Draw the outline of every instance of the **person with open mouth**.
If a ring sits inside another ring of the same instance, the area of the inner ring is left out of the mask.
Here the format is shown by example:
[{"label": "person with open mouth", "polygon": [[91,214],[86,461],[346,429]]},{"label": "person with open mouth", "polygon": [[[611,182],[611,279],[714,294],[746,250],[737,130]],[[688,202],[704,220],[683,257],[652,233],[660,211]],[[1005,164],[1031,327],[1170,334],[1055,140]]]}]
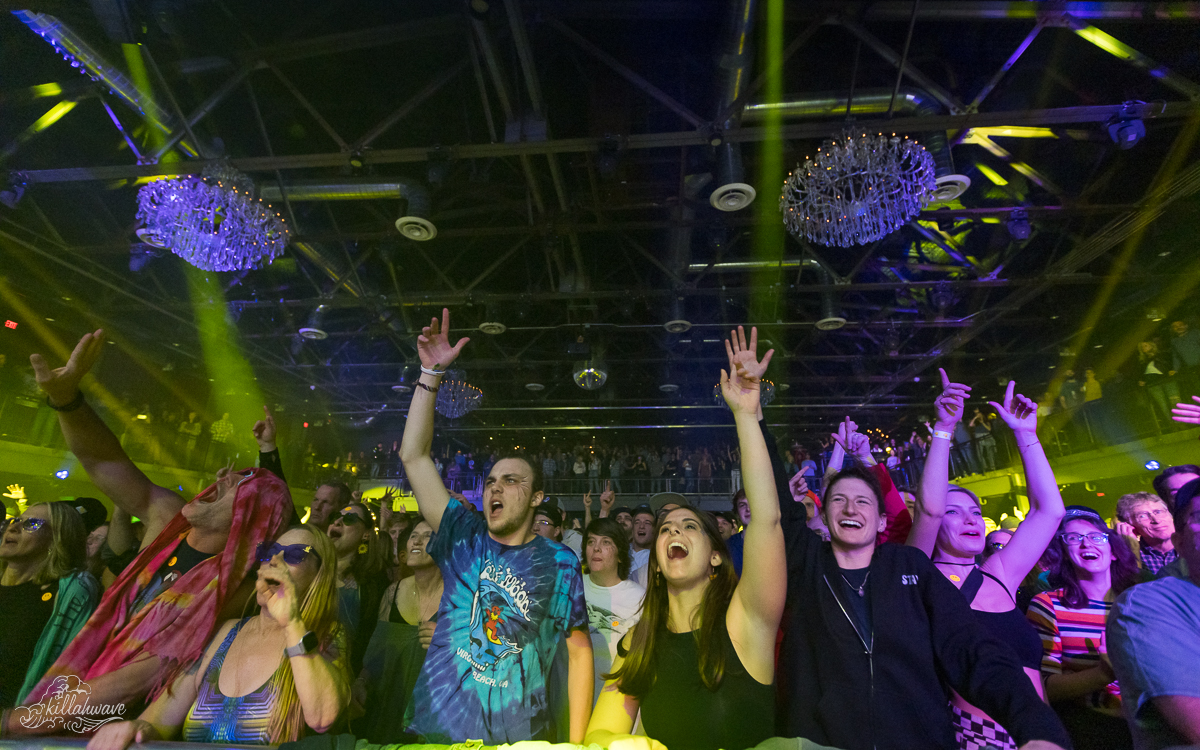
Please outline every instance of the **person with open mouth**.
[{"label": "person with open mouth", "polygon": [[1076,750],[1133,748],[1132,736],[1122,713],[1120,688],[1107,653],[1105,627],[1115,596],[1139,581],[1139,570],[1132,551],[1091,507],[1071,505],[1066,510],[1066,514],[1046,554],[1053,562],[1049,571],[1049,583],[1057,589],[1036,595],[1026,613],[1041,636],[1043,647],[1042,672],[1047,697],[1069,730]]},{"label": "person with open mouth", "polygon": [[[428,743],[451,744],[480,739],[487,746],[531,740],[581,743],[593,700],[593,657],[579,559],[569,547],[534,533],[532,523],[535,509],[545,498],[540,464],[524,455],[500,456],[491,468],[482,491],[482,516],[450,496],[431,456],[436,396],[446,370],[458,357],[469,338],[449,344],[450,315],[445,309],[441,320],[434,318],[417,339],[422,372],[414,391],[401,446],[401,458],[421,514],[435,534],[427,550],[442,570],[444,585],[436,626],[406,714],[407,730]],[[550,673],[561,645],[566,645],[566,717],[560,721],[552,704],[557,702]]]},{"label": "person with open mouth", "polygon": [[346,661],[345,634],[339,622],[336,585],[337,559],[333,544],[318,527],[309,525],[291,527],[275,541],[258,544],[255,601],[260,610],[253,616],[225,622],[206,647],[199,663],[178,665],[170,690],[162,693],[134,720],[104,724],[89,741],[87,750],[125,750],[130,744],[172,739],[209,743],[272,744],[293,741],[310,732],[326,733],[349,703],[350,689]]},{"label": "person with open mouth", "polygon": [[[907,543],[925,551],[945,577],[959,589],[971,607],[976,623],[1012,648],[1038,695],[1044,695],[1041,676],[1042,640],[1016,604],[1016,591],[1056,534],[1065,509],[1055,476],[1037,435],[1037,403],[1015,393],[1015,381],[1009,381],[1003,402],[990,405],[1013,432],[1028,486],[1029,509],[1017,530],[1006,543],[977,563],[990,549],[980,501],[971,491],[948,482],[950,438],[955,426],[963,417],[965,401],[971,388],[951,381],[944,370],[940,370],[943,389],[935,403],[935,425],[923,475],[920,495],[915,499],[913,525]],[[1012,750],[1017,747],[1005,728],[956,692],[951,695],[954,730],[961,750],[973,750],[991,745]]]},{"label": "person with open mouth", "polygon": [[[831,539],[826,543],[809,525],[805,506],[793,500],[776,443],[760,414],[758,425],[768,450],[776,485],[787,559],[787,616],[778,658],[775,731],[781,737],[802,738],[831,747],[888,750],[928,749],[951,750],[957,747],[947,695],[952,688],[997,718],[1014,734],[1023,750],[1069,747],[1070,739],[1051,708],[1041,700],[1010,651],[975,624],[965,599],[920,550],[893,543],[876,544],[890,527],[883,492],[875,472],[858,465],[833,473],[823,487],[821,514]],[[765,372],[767,356],[758,361],[754,331],[748,344],[739,334],[729,357],[759,376]],[[837,438],[857,461],[861,436],[846,424]]]},{"label": "person with open mouth", "polygon": [[[775,482],[766,444],[758,426],[761,378],[772,353],[768,352],[760,369],[751,372],[729,349],[730,370],[721,372],[721,391],[736,421],[747,500],[751,508],[745,534],[745,552],[740,582],[713,515],[678,503],[658,518],[648,569],[648,587],[640,621],[619,643],[616,658],[589,723],[586,743],[604,747],[683,748],[690,750],[742,750],[774,735],[773,704],[775,669],[775,641],[786,595],[786,561]],[[646,738],[631,735],[639,709]]]},{"label": "person with open mouth", "polygon": [[352,675],[361,672],[363,658],[377,621],[377,613],[384,590],[388,584],[383,569],[383,552],[372,514],[366,506],[358,502],[353,502],[330,515],[327,533],[335,548],[338,568],[337,581],[339,600],[339,617],[347,632],[350,648],[350,667]]}]

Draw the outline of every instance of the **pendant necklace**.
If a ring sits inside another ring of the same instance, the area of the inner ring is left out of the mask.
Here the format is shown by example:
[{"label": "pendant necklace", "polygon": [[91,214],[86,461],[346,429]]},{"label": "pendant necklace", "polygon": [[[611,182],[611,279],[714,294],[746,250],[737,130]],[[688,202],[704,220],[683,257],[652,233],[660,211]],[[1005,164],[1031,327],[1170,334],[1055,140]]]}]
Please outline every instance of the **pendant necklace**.
[{"label": "pendant necklace", "polygon": [[864,577],[862,585],[858,587],[853,586],[846,577],[842,574],[843,579],[852,590],[855,590],[860,598],[865,596],[864,589],[869,578],[870,570]]}]

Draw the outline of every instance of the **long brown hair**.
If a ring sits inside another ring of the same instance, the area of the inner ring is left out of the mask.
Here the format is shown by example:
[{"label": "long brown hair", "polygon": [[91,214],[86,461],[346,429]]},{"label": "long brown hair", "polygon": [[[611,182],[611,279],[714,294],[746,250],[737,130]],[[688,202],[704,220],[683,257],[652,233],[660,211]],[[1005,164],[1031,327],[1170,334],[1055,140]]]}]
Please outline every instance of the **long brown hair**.
[{"label": "long brown hair", "polygon": [[[721,563],[705,589],[700,606],[690,624],[699,655],[698,668],[702,682],[708,690],[715,691],[723,681],[725,666],[726,614],[738,581],[726,544],[721,537],[715,518],[708,512],[691,508],[681,508],[692,513],[699,521],[714,551],[720,555]],[[667,583],[661,574],[656,553],[650,555],[648,565],[648,585],[642,608],[642,615],[631,636],[631,646],[621,668],[612,674],[602,675],[606,679],[616,679],[621,692],[641,699],[653,688],[657,672],[656,647],[660,632],[667,628],[669,609]],[[657,521],[655,531],[656,540],[665,521],[665,516]]]}]

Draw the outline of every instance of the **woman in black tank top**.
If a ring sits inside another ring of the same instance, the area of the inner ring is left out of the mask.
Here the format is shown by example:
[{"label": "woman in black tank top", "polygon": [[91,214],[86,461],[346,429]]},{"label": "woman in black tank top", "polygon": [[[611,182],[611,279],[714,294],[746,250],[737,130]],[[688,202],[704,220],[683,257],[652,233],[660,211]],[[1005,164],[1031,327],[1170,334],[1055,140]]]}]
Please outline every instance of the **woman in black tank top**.
[{"label": "woman in black tank top", "polygon": [[628,737],[639,710],[647,737],[670,748],[693,750],[743,750],[773,735],[774,645],[786,594],[786,558],[772,465],[759,424],[760,379],[772,354],[768,352],[760,365],[752,356],[757,332],[752,328],[749,347],[741,328],[728,346],[733,377],[722,371],[721,388],[736,421],[742,459],[742,474],[752,517],[746,528],[742,577],[739,583],[713,516],[692,508],[675,508],[657,522],[655,549],[649,560],[647,592],[641,620],[622,640],[612,669],[593,712],[584,744],[608,745]]},{"label": "woman in black tank top", "polygon": [[[947,482],[950,441],[945,435],[953,431],[962,414],[969,387],[951,383],[942,370],[944,390],[935,403],[937,421],[925,468],[908,544],[923,549],[947,578],[958,587],[973,609],[977,622],[997,639],[1007,644],[1017,656],[1040,696],[1044,694],[1039,672],[1041,653],[1040,637],[1015,605],[1016,588],[1033,568],[1053,538],[1066,511],[1052,470],[1037,437],[1037,406],[1030,399],[1014,394],[1015,382],[1009,382],[1003,404],[990,403],[1002,420],[1011,428],[1024,466],[1030,505],[1019,526],[1004,546],[987,550],[987,532],[979,500],[972,492]],[[990,745],[1015,749],[1015,742],[990,717],[955,693],[951,701],[960,750],[972,750]]]}]

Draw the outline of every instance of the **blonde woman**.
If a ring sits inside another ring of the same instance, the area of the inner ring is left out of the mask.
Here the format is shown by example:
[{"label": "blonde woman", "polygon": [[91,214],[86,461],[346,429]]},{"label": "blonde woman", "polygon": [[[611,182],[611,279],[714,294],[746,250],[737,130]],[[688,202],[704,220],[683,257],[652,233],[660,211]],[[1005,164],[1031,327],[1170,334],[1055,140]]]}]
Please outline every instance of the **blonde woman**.
[{"label": "blonde woman", "polygon": [[[208,645],[202,658],[149,706],[137,720],[107,724],[88,743],[88,750],[123,750],[133,742],[179,739],[189,742],[257,744],[277,744],[297,739],[308,731],[323,732],[329,729],[349,702],[349,681],[344,658],[344,637],[338,621],[337,554],[330,539],[314,525],[291,527],[273,543],[259,544],[256,599],[261,611],[255,616],[226,622]],[[231,701],[237,710],[228,712]]]}]

